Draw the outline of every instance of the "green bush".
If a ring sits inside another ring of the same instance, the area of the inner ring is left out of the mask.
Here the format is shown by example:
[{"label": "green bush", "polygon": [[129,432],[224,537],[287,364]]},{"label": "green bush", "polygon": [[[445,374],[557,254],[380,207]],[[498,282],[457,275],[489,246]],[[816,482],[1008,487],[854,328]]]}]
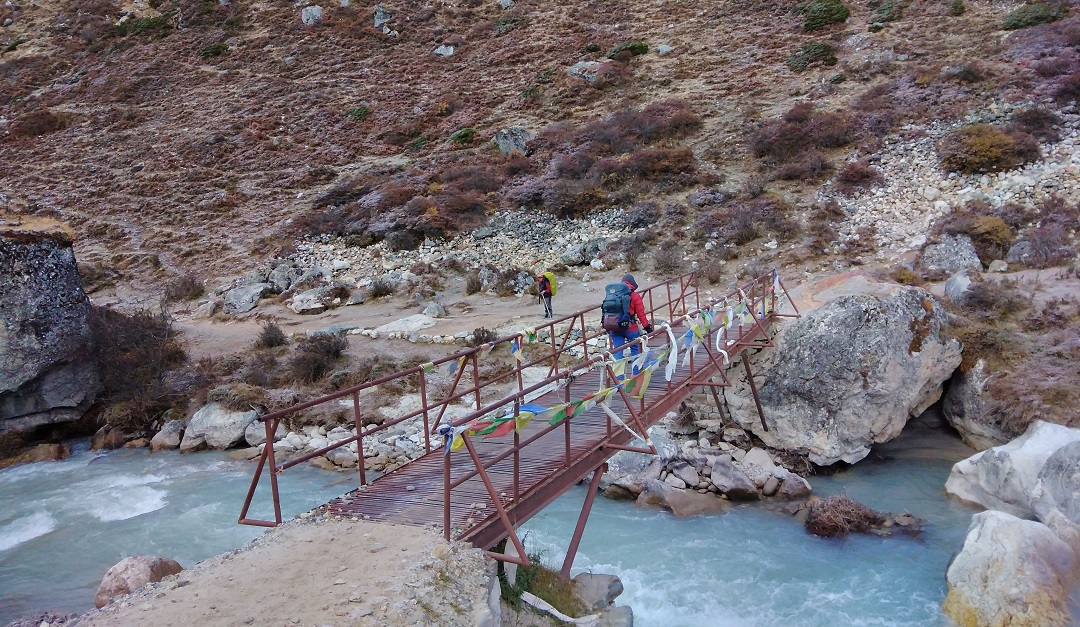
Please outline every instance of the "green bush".
[{"label": "green bush", "polygon": [[210,44],[204,47],[198,52],[198,56],[203,59],[207,59],[223,55],[228,51],[228,47],[225,43],[219,42],[217,43]]},{"label": "green bush", "polygon": [[633,56],[639,56],[647,53],[649,49],[647,44],[642,41],[628,41],[614,47],[607,55],[608,59],[612,59],[621,52],[628,51]]},{"label": "green bush", "polygon": [[938,148],[942,166],[945,170],[967,174],[1002,171],[1036,160],[1041,156],[1036,140],[1028,134],[1019,132],[1007,133],[996,127],[988,124],[978,124],[959,129],[943,139]]},{"label": "green bush", "polygon": [[869,30],[875,32],[882,29],[885,23],[896,21],[902,17],[903,9],[906,3],[905,0],[888,0],[875,7],[869,18]]},{"label": "green bush", "polygon": [[351,109],[346,113],[347,117],[357,121],[363,121],[370,115],[370,109],[367,105],[362,105]]},{"label": "green bush", "polygon": [[115,36],[138,35],[154,35],[163,36],[172,28],[169,22],[168,16],[163,15],[155,17],[146,17],[130,19],[114,26],[109,32]]},{"label": "green bush", "polygon": [[475,137],[477,132],[475,129],[467,127],[454,132],[449,137],[450,141],[460,145],[471,143]]},{"label": "green bush", "polygon": [[1065,9],[1060,6],[1052,6],[1045,3],[1037,2],[1022,6],[1007,15],[1002,26],[1004,30],[1013,30],[1025,28],[1041,24],[1054,22],[1065,16]]},{"label": "green bush", "polygon": [[787,59],[786,64],[792,71],[799,72],[803,71],[811,65],[819,62],[827,66],[835,65],[838,61],[832,46],[826,43],[820,42],[812,42],[804,45]]},{"label": "green bush", "polygon": [[809,31],[819,30],[829,25],[844,22],[850,15],[849,9],[839,0],[812,0],[802,8],[805,16],[804,25],[804,30]]}]

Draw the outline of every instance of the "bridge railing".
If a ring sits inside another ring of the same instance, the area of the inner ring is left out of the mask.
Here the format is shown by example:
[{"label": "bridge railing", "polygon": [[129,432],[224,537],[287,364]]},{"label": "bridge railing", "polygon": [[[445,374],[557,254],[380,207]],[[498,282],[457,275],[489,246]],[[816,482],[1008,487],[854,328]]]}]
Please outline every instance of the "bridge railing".
[{"label": "bridge railing", "polygon": [[[606,352],[598,347],[607,334],[599,327],[600,309],[598,305],[509,336],[281,410],[260,417],[267,438],[239,517],[239,523],[272,527],[282,522],[277,475],[289,468],[355,442],[360,485],[368,484],[365,463],[365,444],[407,421],[422,420],[423,449],[426,454],[443,444],[433,444],[432,435],[441,424],[460,425],[511,406],[515,410],[531,396],[561,382],[569,401],[576,375],[604,363]],[[284,420],[314,406],[350,400],[355,433],[278,464],[273,444]],[[640,290],[651,320],[660,314],[671,324],[703,309],[697,274],[692,272]],[[361,399],[369,394],[400,393],[404,389],[419,392],[419,407],[400,416],[374,425],[365,420]],[[705,309],[729,299],[738,299],[754,311],[776,310],[775,281],[767,274],[705,305]],[[274,520],[248,518],[252,501],[263,474],[268,468]],[[522,447],[558,427],[552,427],[522,442],[515,431],[513,448],[483,465],[488,467],[512,454],[517,459]],[[480,472],[480,467],[463,479],[457,477],[446,489],[445,533],[450,537],[449,500],[452,489]],[[636,404],[622,394],[633,421],[640,426],[639,414],[649,408],[642,397]],[[543,380],[526,386],[524,372],[533,367],[547,367],[549,373]],[[725,341],[742,339],[743,325],[722,329]],[[505,358],[496,364],[488,355],[503,347],[510,347],[509,368]],[[461,409],[461,403],[467,403],[472,412],[451,421],[448,412]],[[655,324],[654,332],[626,345],[641,344],[666,332]],[[619,430],[608,419],[608,447],[620,447],[610,437]],[[566,422],[566,463],[570,463],[570,421]],[[519,480],[515,471],[512,501],[520,497]],[[691,356],[691,372],[702,366]],[[502,396],[494,400],[485,399],[485,390],[490,398],[492,391]]]},{"label": "bridge railing", "polygon": [[[364,458],[364,443],[388,432],[397,425],[420,418],[423,422],[424,452],[434,449],[431,436],[436,428],[448,420],[447,412],[461,403],[469,403],[475,410],[485,406],[484,392],[513,383],[520,394],[525,389],[523,370],[544,364],[552,375],[564,368],[559,359],[576,352],[589,359],[590,347],[605,333],[589,323],[594,318],[599,322],[598,306],[557,318],[535,328],[536,336],[544,338],[544,344],[529,345],[527,359],[513,359],[509,367],[502,367],[486,357],[495,350],[516,345],[520,349],[526,346],[527,334],[523,332],[496,339],[489,343],[422,364],[261,416],[266,441],[244,503],[239,523],[273,527],[281,522],[279,491],[277,485],[277,475],[290,468],[355,442],[360,485],[368,484]],[[313,407],[350,401],[355,433],[325,446],[278,463],[273,445],[284,420]],[[696,273],[688,273],[642,290],[650,315],[660,311],[673,315],[697,299]],[[419,407],[399,417],[372,424],[362,409],[362,397],[383,392],[400,394],[401,390],[415,390],[420,396]],[[274,520],[262,520],[248,517],[253,497],[264,472],[268,468],[274,511]],[[449,388],[444,384],[450,378]]]}]

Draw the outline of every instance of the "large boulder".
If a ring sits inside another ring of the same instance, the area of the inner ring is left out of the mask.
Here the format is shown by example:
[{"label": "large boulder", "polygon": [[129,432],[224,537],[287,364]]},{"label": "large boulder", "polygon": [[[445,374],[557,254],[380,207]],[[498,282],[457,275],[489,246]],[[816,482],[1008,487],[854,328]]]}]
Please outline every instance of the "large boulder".
[{"label": "large boulder", "polygon": [[865,457],[873,444],[889,441],[899,434],[910,417],[918,415],[941,397],[941,385],[961,363],[961,345],[955,340],[946,340],[940,332],[946,315],[929,293],[919,288],[880,283],[860,275],[848,275],[818,286],[817,298],[826,299],[822,305],[787,324],[779,324],[773,337],[776,347],[749,357],[770,431],[763,430],[742,368],[729,371],[733,386],[725,390],[732,416],[742,428],[755,434],[770,448],[807,453],[814,464],[854,463]]},{"label": "large boulder", "polygon": [[662,481],[651,479],[646,481],[642,491],[636,499],[636,504],[642,506],[659,506],[669,510],[677,517],[683,517],[721,513],[727,511],[729,502],[707,493],[703,494],[693,490],[685,490],[674,487]]},{"label": "large boulder", "polygon": [[964,442],[975,450],[980,451],[1006,443],[1010,438],[1003,432],[997,419],[997,409],[988,400],[986,394],[992,375],[986,362],[980,357],[970,369],[958,371],[952,378],[943,399],[942,414],[948,422],[960,435]]},{"label": "large boulder", "polygon": [[599,488],[604,495],[610,498],[622,498],[633,499],[643,491],[646,480],[659,479],[665,461],[674,457],[678,452],[678,446],[664,427],[656,426],[651,429],[649,434],[658,455],[647,454],[630,451],[620,451],[608,461],[608,468],[600,482]]},{"label": "large boulder", "polygon": [[939,243],[926,246],[921,258],[921,264],[924,269],[934,271],[956,272],[963,269],[982,270],[982,264],[970,237],[964,234],[954,235],[944,234]]},{"label": "large boulder", "polygon": [[180,420],[167,420],[159,432],[151,439],[150,446],[151,452],[156,452],[164,450],[174,450],[180,447],[185,427],[184,422]]},{"label": "large boulder", "polygon": [[158,556],[136,556],[123,559],[106,572],[96,593],[94,602],[96,607],[101,608],[110,602],[114,597],[131,593],[149,583],[161,581],[165,577],[177,574],[183,570],[180,564],[173,560]]},{"label": "large boulder", "polygon": [[233,314],[245,313],[255,308],[261,298],[272,292],[273,286],[269,283],[253,283],[255,284],[242,285],[234,288],[225,293],[224,304],[223,308],[226,313]]},{"label": "large boulder", "polygon": [[52,231],[33,231],[0,220],[0,431],[28,431],[39,426],[78,420],[92,404],[100,388],[99,370],[93,355],[90,325],[91,305],[83,290],[70,240],[59,225],[52,225]]},{"label": "large boulder", "polygon": [[1022,436],[1007,444],[983,451],[954,465],[945,486],[948,493],[962,500],[1022,517],[1045,520],[1050,512],[1057,510],[1075,523],[1080,523],[1080,430],[1036,420]]},{"label": "large boulder", "polygon": [[217,403],[209,403],[201,408],[190,418],[180,446],[181,453],[198,451],[207,448],[222,450],[230,448],[243,440],[246,428],[257,418],[258,412],[254,410],[248,411],[232,411]]},{"label": "large boulder", "polygon": [[752,480],[729,459],[719,458],[712,464],[710,480],[720,493],[725,495],[734,500],[757,500],[760,496],[759,489]]},{"label": "large boulder", "polygon": [[948,592],[942,607],[944,613],[961,626],[1054,625],[1074,625],[1068,609],[1069,594],[1072,589],[1078,564],[1077,556],[1071,548],[1042,523],[1020,519],[1005,512],[987,511],[974,516],[962,549],[947,569]]}]

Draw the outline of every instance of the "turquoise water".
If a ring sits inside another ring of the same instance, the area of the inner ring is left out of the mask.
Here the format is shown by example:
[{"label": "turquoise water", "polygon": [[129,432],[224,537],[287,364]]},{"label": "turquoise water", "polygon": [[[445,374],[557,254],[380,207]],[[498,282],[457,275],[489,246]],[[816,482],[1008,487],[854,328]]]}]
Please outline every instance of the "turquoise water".
[{"label": "turquoise water", "polygon": [[[93,608],[93,597],[105,571],[124,557],[147,554],[168,556],[185,566],[244,545],[265,530],[236,523],[254,466],[251,462],[229,460],[224,453],[204,453],[181,456],[175,452],[148,453],[144,448],[91,453],[86,442],[77,442],[75,453],[66,461],[18,466],[0,471],[0,625],[33,611],[81,612]],[[355,488],[356,476],[299,467],[289,470],[280,482],[283,498],[283,516],[290,517]],[[273,518],[268,490],[260,489],[255,502],[263,506],[251,513],[261,518]]]},{"label": "turquoise water", "polygon": [[[878,448],[871,457],[844,473],[811,479],[817,495],[843,493],[880,511],[909,512],[925,520],[924,532],[918,538],[854,536],[842,540],[814,538],[795,519],[757,505],[738,505],[722,516],[677,519],[665,512],[597,498],[573,570],[617,574],[626,588],[618,603],[632,606],[637,626],[823,626],[856,625],[919,626],[952,624],[939,610],[946,593],[945,572],[950,558],[961,546],[974,509],[950,501],[942,488],[953,463],[973,453],[950,437],[932,431],[916,440],[903,437],[897,444]],[[560,567],[584,497],[583,486],[563,496],[525,526],[527,551],[540,551],[546,564]]]},{"label": "turquoise water", "polygon": [[[728,626],[947,625],[938,608],[945,594],[944,573],[951,555],[960,548],[974,509],[948,501],[942,486],[953,463],[972,453],[953,438],[929,431],[920,436],[905,435],[843,474],[811,479],[818,495],[842,492],[879,510],[907,511],[928,521],[921,537],[821,539],[808,535],[794,519],[756,505],[738,506],[721,516],[676,519],[661,510],[636,508],[632,503],[597,499],[574,569],[619,574],[627,590],[618,601],[633,606],[637,626]],[[185,566],[243,545],[264,530],[235,523],[255,465],[231,460],[219,452],[184,455],[133,450],[89,452],[84,445],[68,460],[0,470],[0,624],[33,611],[81,612],[90,609],[103,572],[126,555],[157,554],[172,557]],[[546,563],[560,565],[585,494],[581,486],[562,497],[523,527],[529,551],[543,551]],[[284,512],[288,518],[355,487],[356,474],[326,472],[301,465],[281,476]],[[268,496],[259,493],[253,517],[272,517]]]}]

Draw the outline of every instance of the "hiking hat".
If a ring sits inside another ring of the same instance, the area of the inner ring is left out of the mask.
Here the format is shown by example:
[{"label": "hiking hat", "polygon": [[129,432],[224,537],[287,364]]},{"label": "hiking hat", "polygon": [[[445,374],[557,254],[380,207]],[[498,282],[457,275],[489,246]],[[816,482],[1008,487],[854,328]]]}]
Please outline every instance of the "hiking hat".
[{"label": "hiking hat", "polygon": [[630,285],[635,289],[637,289],[638,285],[635,279],[632,274],[627,274],[623,276],[622,281]]}]

